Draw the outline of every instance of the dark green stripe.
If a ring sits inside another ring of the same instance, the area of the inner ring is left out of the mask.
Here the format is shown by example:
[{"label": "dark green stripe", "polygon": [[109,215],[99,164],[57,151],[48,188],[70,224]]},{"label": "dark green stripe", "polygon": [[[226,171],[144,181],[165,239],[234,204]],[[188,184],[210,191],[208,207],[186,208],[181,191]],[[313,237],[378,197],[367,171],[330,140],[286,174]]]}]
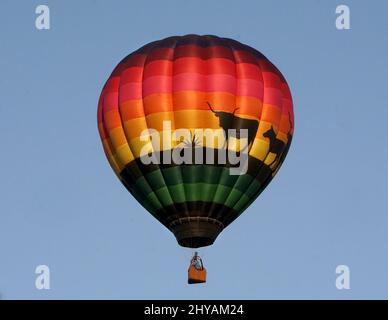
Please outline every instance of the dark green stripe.
[{"label": "dark green stripe", "polygon": [[133,188],[145,190],[143,191],[147,194],[153,191],[167,186],[178,185],[183,183],[186,184],[200,183],[217,184],[234,188],[243,192],[249,192],[251,191],[246,189],[252,184],[255,190],[256,186],[260,185],[258,181],[253,181],[254,179],[250,175],[231,176],[228,168],[216,167],[205,165],[195,165],[189,166],[185,165],[180,167],[173,167],[154,171],[138,178]]}]

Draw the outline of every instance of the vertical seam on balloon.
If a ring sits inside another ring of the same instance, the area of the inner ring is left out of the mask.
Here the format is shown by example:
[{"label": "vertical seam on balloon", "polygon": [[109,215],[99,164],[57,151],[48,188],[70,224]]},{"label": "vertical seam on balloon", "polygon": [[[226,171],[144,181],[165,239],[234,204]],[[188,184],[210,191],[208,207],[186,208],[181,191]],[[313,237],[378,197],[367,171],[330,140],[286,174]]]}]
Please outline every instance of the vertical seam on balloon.
[{"label": "vertical seam on balloon", "polygon": [[[259,191],[255,197],[250,200],[243,208],[242,212],[253,202],[258,198],[258,197],[265,189],[275,176],[274,173],[276,173],[276,170],[278,170],[282,164],[282,162],[279,162],[279,163],[275,170],[271,172],[271,173],[264,182],[261,186]],[[281,75],[280,78],[282,83],[284,83],[288,88],[288,85],[286,81],[280,71],[275,67],[274,67],[277,72],[277,73]],[[293,113],[292,109],[293,105],[292,98],[291,99],[291,110],[288,111],[290,112],[289,117],[290,121],[292,121],[293,129],[294,127],[294,118],[290,119],[291,112]],[[284,152],[288,152],[288,149],[287,151],[285,147],[280,155],[284,157],[283,160],[284,162],[285,157],[288,153],[284,154]],[[282,110],[283,108],[283,98],[282,100]],[[282,99],[283,97],[283,91],[282,93]],[[290,94],[291,96],[291,91]]]},{"label": "vertical seam on balloon", "polygon": [[[235,87],[234,98],[235,102],[234,104],[234,108],[236,107],[236,103],[237,83],[236,79],[237,75],[236,65],[236,60],[235,60],[232,47],[228,44],[228,39],[224,38],[220,38],[220,39],[223,44],[223,46],[230,50],[231,55],[233,56],[233,60],[235,71],[234,77],[235,79]],[[217,186],[212,199],[212,204],[209,210],[208,217],[212,217],[213,210],[215,210],[215,204],[214,199],[217,194],[219,191],[221,178],[224,176],[224,172],[228,172],[226,171],[220,170],[220,173],[217,180]],[[226,151],[228,156],[229,146],[229,139],[228,134],[229,133],[225,132],[225,136],[227,143]],[[229,196],[231,192],[230,190],[227,196],[226,195],[225,202],[222,204],[224,205]],[[217,214],[213,217],[217,219]],[[234,123],[234,119],[233,118],[232,128]],[[232,210],[232,208],[229,209]]]},{"label": "vertical seam on balloon", "polygon": [[[206,209],[207,204],[204,200],[200,207],[200,211],[207,217],[211,217],[212,216],[212,212],[215,202],[214,204],[214,199],[217,192],[220,179],[220,178],[222,174],[222,170],[219,170],[219,173],[217,178],[218,182],[217,181],[216,187],[209,198],[211,203],[211,204],[207,213],[205,213],[205,209]],[[208,83],[210,78],[206,68],[205,80],[206,78],[206,88],[208,87]],[[200,58],[201,58],[202,62],[208,63],[212,60],[210,58],[208,59],[204,59],[202,55]],[[205,155],[205,160],[204,167],[210,166],[214,168],[214,167],[218,167],[216,166],[207,164],[206,161],[206,157]],[[203,47],[204,48],[209,52],[209,48],[212,45],[208,45]],[[216,149],[213,145],[214,151],[214,152],[218,152],[218,148]],[[207,39],[207,43],[205,44],[211,44],[209,40]],[[204,55],[208,58],[207,55],[207,51]],[[208,37],[206,35],[205,38],[207,38]],[[206,149],[205,147],[205,151],[206,153]],[[209,38],[212,39],[212,37]]]},{"label": "vertical seam on balloon", "polygon": [[[256,60],[256,64],[260,70],[259,74],[261,77],[263,85],[262,100],[262,102],[264,102],[265,94],[265,81],[263,75],[263,70],[259,62],[261,58],[255,55]],[[252,180],[247,187],[248,191],[257,178],[261,170],[264,165],[265,159],[264,159],[258,170],[256,175],[255,176],[251,176]],[[243,208],[243,209],[238,211],[236,217],[232,217],[235,218],[228,223],[228,224],[234,220],[244,212],[244,211],[248,206],[244,207]],[[259,117],[259,123],[257,131],[259,131],[262,116],[263,110],[263,104],[261,110]],[[262,190],[262,186],[260,183],[260,190],[257,195],[257,196],[253,198],[256,199],[263,189]],[[248,154],[248,164],[249,162],[249,152]],[[252,201],[247,203],[252,203],[253,201],[252,199]],[[233,204],[235,206],[237,202]]]},{"label": "vertical seam on balloon", "polygon": [[[109,148],[112,154],[112,156],[116,156],[117,154],[110,137],[109,131],[107,127],[105,119],[104,104],[106,93],[105,89],[106,85],[105,85],[103,90],[104,92],[104,93],[101,104],[102,104],[101,109],[102,107],[102,120],[104,132],[106,133],[107,139],[109,146]],[[115,160],[118,164],[118,168],[120,168],[120,164],[124,165],[121,161],[117,161]],[[110,78],[109,78],[106,83],[108,83],[108,82]]]},{"label": "vertical seam on balloon", "polygon": [[[175,111],[174,107],[173,90],[173,81],[175,58],[175,54],[176,48],[178,45],[180,38],[177,38],[174,44],[173,49],[172,64],[172,68],[171,73],[172,71],[171,78],[171,98],[173,111],[174,123],[174,129],[175,127]],[[187,193],[184,180],[183,179],[182,165],[178,165],[180,175],[182,182],[183,193],[184,199],[183,204],[185,212],[185,216],[189,217],[190,215],[188,206],[187,201]],[[171,152],[172,154],[172,149]]]},{"label": "vertical seam on balloon", "polygon": [[[149,127],[145,110],[144,94],[143,90],[144,74],[144,70],[147,63],[147,60],[149,56],[149,54],[148,53],[145,57],[141,76],[141,85],[142,95],[141,93],[142,98],[141,101],[146,123],[148,129]],[[175,209],[176,211],[175,203],[174,203],[168,187],[167,186],[163,172],[159,164],[156,164],[161,175],[163,180],[164,186],[166,187],[168,194]],[[151,189],[155,195],[156,198],[161,202],[163,210],[166,214],[166,219],[164,220],[168,220],[168,216],[170,213],[164,208],[166,208],[163,204],[163,202],[158,196],[155,189],[154,191],[152,187],[151,188]],[[155,50],[155,46],[161,41],[156,41],[149,51]],[[159,154],[161,150],[159,147]],[[152,186],[151,182],[149,186]]]},{"label": "vertical seam on balloon", "polygon": [[[232,186],[230,191],[225,201],[226,203],[231,196],[234,189],[235,191],[236,189],[235,187],[240,180],[242,175],[239,175],[234,182],[233,186]],[[235,51],[233,46],[230,46],[234,59],[235,63],[236,75],[236,80],[237,78],[238,73],[237,70],[237,60]],[[234,209],[235,204],[240,200],[238,199],[232,203],[231,206],[232,211],[236,211]],[[250,175],[249,175],[252,179],[252,180],[249,185],[250,186],[252,182],[256,179]],[[248,166],[249,164],[249,151],[251,150],[248,150]],[[238,93],[237,87],[237,79],[236,84],[236,90]],[[260,116],[261,118],[261,115]],[[252,144],[253,146],[253,143]]]},{"label": "vertical seam on balloon", "polygon": [[[273,171],[271,171],[271,173],[260,187],[260,189],[256,196],[250,200],[243,208],[242,212],[247,208],[248,208],[250,204],[256,200],[259,196],[266,188],[275,176],[276,170],[280,169],[282,163],[279,162],[279,163],[275,170]],[[284,152],[288,152],[289,151],[285,149],[287,148],[284,148],[281,154],[282,157]],[[285,159],[285,156],[288,154],[285,154],[284,157]],[[294,127],[294,122],[293,125]]]},{"label": "vertical seam on balloon", "polygon": [[[284,146],[278,157],[277,164],[275,168],[272,173],[272,178],[276,175],[282,165],[283,161],[284,161],[289,149],[290,145],[287,144],[289,143],[291,144],[293,133],[290,138],[290,141],[288,141],[288,136],[287,138],[287,142],[284,143]],[[287,136],[294,127],[294,119],[291,120],[291,112],[292,111],[288,110],[288,118],[289,126],[290,126],[288,130]],[[283,110],[285,107],[283,100],[284,97],[283,90],[281,90],[282,98],[282,107],[281,111],[283,115]],[[281,86],[280,87],[285,84],[288,89],[288,86],[283,76],[280,77],[281,82]],[[279,122],[279,126],[278,134],[280,131],[281,117]],[[292,122],[292,128],[290,123],[290,122]],[[291,103],[292,105],[292,101],[291,99]]]},{"label": "vertical seam on balloon", "polygon": [[[270,174],[268,175],[260,186],[260,189],[256,196],[251,199],[243,208],[244,208],[242,212],[256,199],[266,188],[272,180],[274,176],[273,174],[276,170],[278,168],[279,162],[278,163],[274,171],[270,166],[268,166],[270,170]],[[280,80],[281,80],[280,73],[273,65],[274,70],[270,72],[276,73]],[[281,113],[282,115],[283,107],[283,92],[280,90],[282,96],[281,99]],[[263,166],[269,155],[269,149],[267,153],[267,154],[263,161]],[[278,128],[280,127],[281,117],[281,115],[278,124]],[[276,139],[278,135],[277,133],[276,137]],[[264,97],[263,100],[264,102]]]},{"label": "vertical seam on balloon", "polygon": [[[237,65],[237,61],[234,48],[230,43],[228,43],[228,47],[229,47],[232,53],[234,59],[235,71],[235,76],[236,82],[235,101],[234,108],[237,108],[236,102],[237,103],[238,83],[238,76]],[[240,174],[239,176],[237,176],[233,184],[230,189],[229,193],[225,200],[225,202],[228,202],[228,199],[231,197],[232,193],[235,189],[235,187],[239,180],[241,176]],[[233,118],[233,121],[232,128],[234,128],[235,118]],[[232,212],[234,211],[233,207],[235,203],[234,204],[230,206]],[[249,158],[249,149],[248,151],[248,160]]]},{"label": "vertical seam on balloon", "polygon": [[[271,65],[273,67],[273,71],[271,71],[271,72],[276,74],[279,78],[280,85],[277,89],[280,91],[281,95],[280,116],[279,120],[277,124],[278,131],[276,134],[275,139],[278,139],[280,131],[280,127],[283,111],[284,106],[283,99],[283,90],[282,92],[281,87],[282,79],[280,75],[279,76],[280,71],[278,71],[276,67],[272,65],[272,62]],[[266,182],[269,178],[269,180],[267,183],[267,186],[272,179],[273,175],[273,174],[277,169],[280,163],[279,162],[281,156],[284,150],[284,148],[283,148],[279,155],[274,156],[278,158],[271,166],[268,167],[271,169],[271,174],[270,175],[268,179],[267,177]],[[268,157],[270,152],[268,152],[265,161]],[[274,170],[272,170],[272,168],[273,164],[275,166]]]},{"label": "vertical seam on balloon", "polygon": [[[121,71],[119,75],[118,97],[118,102],[117,100],[118,106],[118,112],[120,116],[120,120],[122,129],[124,132],[125,137],[127,141],[128,146],[133,156],[134,156],[133,150],[131,148],[128,137],[126,135],[124,128],[124,124],[121,112],[120,105],[120,96],[121,80],[122,80],[121,76],[123,71]],[[134,157],[135,158],[131,161],[134,161],[135,166],[138,168],[139,172],[143,173],[137,163],[137,159]],[[151,186],[145,175],[143,175],[145,181],[151,190],[154,192],[154,191]],[[155,213],[152,214],[159,217],[159,219],[163,221],[162,217],[160,217],[157,215],[158,209],[154,208],[155,212]],[[156,197],[162,209],[163,209],[163,206],[159,198]],[[142,190],[138,190],[144,195],[146,199],[149,195],[145,194]],[[125,69],[126,68],[122,69],[125,70]],[[123,169],[126,170],[126,168]]]},{"label": "vertical seam on balloon", "polygon": [[[102,105],[102,115],[103,127],[104,131],[107,135],[108,139],[107,139],[109,144],[109,148],[111,151],[115,149],[111,141],[109,134],[109,130],[106,128],[105,123],[105,114],[103,111],[103,107],[105,99],[105,96],[106,94],[104,90],[105,89],[105,85],[103,91],[104,92],[103,96]],[[124,181],[126,180],[122,179],[121,174],[122,170],[117,173],[116,174],[120,181],[125,185]],[[120,160],[119,162],[121,163],[124,168],[123,170],[125,170],[125,166],[127,165]],[[128,190],[135,199],[137,200],[137,198],[128,188]],[[112,74],[108,80],[107,82],[112,78],[113,72]],[[120,83],[119,83],[118,88],[119,90],[119,87]]]},{"label": "vertical seam on balloon", "polygon": [[[114,158],[114,154],[113,150],[114,150],[110,140],[109,134],[106,128],[105,124],[103,108],[103,101],[105,97],[105,86],[104,84],[100,98],[98,109],[98,113],[101,113],[101,119],[102,129],[106,137],[107,144],[107,148],[108,148],[112,156],[112,157],[111,161],[115,164],[118,170],[117,173],[115,167],[114,169],[110,163],[109,157],[108,161],[115,173],[118,178],[120,178],[119,171],[120,171],[120,167],[117,163],[117,162]],[[101,140],[103,140],[103,139],[100,134]]]},{"label": "vertical seam on balloon", "polygon": [[[248,208],[251,203],[253,203],[264,190],[268,184],[267,181],[272,175],[272,171],[271,167],[269,167],[270,173],[263,182],[259,181],[260,185],[259,190],[255,196],[249,201],[244,206],[239,214],[240,215],[244,212],[246,208]],[[262,162],[262,163],[258,172],[254,179],[256,180],[265,165],[266,165],[265,162],[270,152],[269,153],[269,148],[268,146],[268,151]],[[263,105],[261,114],[260,119],[261,120],[262,113],[264,108],[265,94],[266,90],[264,89],[266,88],[265,84],[265,79],[263,76]],[[260,58],[256,58],[259,60],[257,61],[261,71],[262,74],[263,70],[260,64]],[[251,187],[252,181],[248,188]],[[271,126],[273,125],[271,122]],[[268,58],[267,61],[269,62]]]},{"label": "vertical seam on balloon", "polygon": [[[123,117],[121,111],[120,95],[122,80],[122,74],[127,68],[127,61],[126,61],[124,62],[123,63],[123,68],[119,74],[118,95],[117,103],[118,105],[118,111],[120,119],[120,124],[124,133],[125,138],[128,145],[128,147],[133,157],[133,161],[140,173],[141,171],[136,161],[136,157],[135,159],[134,153],[131,147],[130,140],[126,133],[124,126],[124,122]],[[149,206],[153,208],[153,210],[152,215],[160,221],[161,217],[157,214],[158,210],[152,203],[152,202],[146,200],[149,195],[149,194],[144,193],[142,189],[136,189],[137,192],[144,196],[145,200]],[[139,201],[140,204],[142,204],[142,199],[138,200],[135,194],[129,190],[133,197]],[[145,182],[147,183],[151,190],[153,190],[152,189],[147,180],[145,178]],[[123,170],[127,170],[126,166],[128,165],[127,163]],[[161,207],[162,207],[162,203],[159,203]],[[137,181],[133,181],[134,183]],[[146,209],[148,212],[147,208]]]}]

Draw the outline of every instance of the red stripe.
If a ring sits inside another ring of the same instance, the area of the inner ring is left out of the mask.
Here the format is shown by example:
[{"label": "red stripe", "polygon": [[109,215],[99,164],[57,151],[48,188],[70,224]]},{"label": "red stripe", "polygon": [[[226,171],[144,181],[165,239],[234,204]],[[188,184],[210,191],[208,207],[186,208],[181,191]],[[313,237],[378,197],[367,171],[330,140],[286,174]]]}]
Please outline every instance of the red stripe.
[{"label": "red stripe", "polygon": [[126,92],[124,93],[120,94],[120,101],[126,101],[127,99],[140,99],[153,94],[162,93],[167,93],[183,91],[219,92],[226,92],[237,95],[246,96],[251,96],[259,99],[263,99],[263,83],[259,81],[250,79],[237,79],[229,75],[220,74],[206,75],[188,73],[186,74],[180,74],[172,77],[168,76],[158,76],[150,77],[143,82],[142,91],[140,89],[140,84],[127,84],[121,88],[120,92]]},{"label": "red stripe", "polygon": [[234,94],[236,93],[236,80],[234,76],[220,74],[206,75],[188,73],[186,74],[180,74],[173,77],[173,92],[183,91],[190,90],[196,90],[206,92],[218,91],[223,92],[228,92]]},{"label": "red stripe", "polygon": [[126,101],[130,100],[141,99],[143,98],[142,93],[143,92],[142,87],[142,83],[138,82],[134,83],[128,83],[120,86],[119,93],[120,91],[119,100],[120,104]]},{"label": "red stripe", "polygon": [[118,107],[118,89],[120,78],[116,77],[113,77],[108,80],[106,84],[104,89],[105,93],[103,97],[102,103],[103,111],[104,113],[110,110],[119,108]]},{"label": "red stripe", "polygon": [[184,73],[213,74],[227,74],[232,75],[238,78],[245,78],[254,79],[262,81],[263,77],[259,66],[247,63],[239,63],[235,64],[229,60],[218,58],[207,60],[203,60],[199,58],[191,57],[181,58],[174,61],[162,60],[157,60],[147,64],[143,71],[143,67],[130,67],[124,70],[121,75],[121,83],[134,82],[138,82],[153,76],[164,75],[170,76]]},{"label": "red stripe", "polygon": [[283,97],[282,93],[280,89],[272,88],[265,88],[264,90],[264,94],[263,103],[265,104],[269,104],[278,106],[282,106],[282,101]]}]

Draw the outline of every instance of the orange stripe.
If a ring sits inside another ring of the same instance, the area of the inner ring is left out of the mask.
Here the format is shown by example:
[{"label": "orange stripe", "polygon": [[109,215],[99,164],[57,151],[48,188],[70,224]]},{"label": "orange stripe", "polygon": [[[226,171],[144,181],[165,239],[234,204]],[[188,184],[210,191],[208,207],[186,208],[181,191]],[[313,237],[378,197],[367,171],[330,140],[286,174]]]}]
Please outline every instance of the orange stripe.
[{"label": "orange stripe", "polygon": [[279,123],[281,116],[281,109],[280,107],[268,104],[263,104],[262,114],[261,115],[261,119],[262,121],[266,121],[270,123],[277,124]]},{"label": "orange stripe", "polygon": [[122,128],[120,127],[118,127],[109,131],[110,140],[115,148],[116,149],[120,146],[127,143],[127,140]]},{"label": "orange stripe", "polygon": [[[169,98],[170,94],[161,94],[149,96],[144,99],[147,106],[147,110],[148,114],[158,113],[164,110],[170,111],[189,110],[210,110],[206,102],[212,102],[212,106],[220,106],[216,109],[220,111],[226,110],[230,112],[234,110],[235,102],[239,109],[234,113],[238,116],[254,119],[259,119],[262,109],[262,101],[252,97],[242,96],[238,96],[236,97],[227,93],[217,93],[217,95],[212,95],[208,93],[204,93],[193,91],[174,93],[171,101]],[[133,119],[143,117],[145,116],[143,109],[143,100],[139,99],[140,100],[130,100],[125,102],[120,105],[120,112],[124,122]],[[160,106],[160,101],[162,101],[165,105]],[[200,105],[196,104],[199,99]],[[223,108],[223,106],[227,106],[227,108]]]},{"label": "orange stripe", "polygon": [[[210,93],[191,91],[181,91],[183,92],[174,93],[173,96],[174,111],[185,110],[209,110],[208,101],[216,111],[220,111],[233,112],[237,106],[239,108],[234,114],[245,117],[258,119],[261,113],[262,101],[253,97],[239,96],[235,96],[229,93],[216,92]],[[157,104],[157,101],[152,102]]]},{"label": "orange stripe", "polygon": [[124,124],[125,131],[128,139],[133,139],[139,137],[143,131],[149,128],[159,131],[163,131],[163,121],[171,121],[171,130],[182,128],[194,129],[197,128],[202,128],[219,129],[219,120],[211,111],[197,110],[187,110],[183,111],[177,111],[169,113],[161,113],[149,115],[145,118],[139,118],[126,121]]},{"label": "orange stripe", "polygon": [[103,140],[108,138],[108,136],[105,130],[103,122],[99,122],[98,125],[98,129],[101,139]]},{"label": "orange stripe", "polygon": [[235,113],[236,116],[240,116],[245,118],[249,118],[259,120],[262,112],[263,102],[260,100],[252,97],[244,96],[237,96],[236,99],[236,106],[239,108]]},{"label": "orange stripe", "polygon": [[[139,137],[144,130],[153,129],[160,132],[163,131],[163,121],[170,121],[171,126],[171,130],[174,130],[182,128],[191,129],[220,129],[218,117],[217,119],[211,111],[199,110],[183,110],[179,111],[153,114],[146,117],[133,119],[126,121],[124,125],[125,134],[128,141]],[[288,118],[283,116],[282,119],[281,126],[279,126],[277,121],[274,122],[263,120],[259,122],[259,129],[255,137],[266,140],[263,136],[263,133],[268,130],[273,126],[276,132],[279,128],[280,133],[287,135],[289,129]]]},{"label": "orange stripe", "polygon": [[117,127],[121,127],[122,125],[120,114],[118,110],[113,110],[106,112],[104,115],[104,123],[108,131]]},{"label": "orange stripe", "polygon": [[127,121],[131,119],[143,117],[145,116],[143,108],[143,102],[142,98],[137,100],[129,100],[124,102],[120,104],[120,111],[123,121]]}]

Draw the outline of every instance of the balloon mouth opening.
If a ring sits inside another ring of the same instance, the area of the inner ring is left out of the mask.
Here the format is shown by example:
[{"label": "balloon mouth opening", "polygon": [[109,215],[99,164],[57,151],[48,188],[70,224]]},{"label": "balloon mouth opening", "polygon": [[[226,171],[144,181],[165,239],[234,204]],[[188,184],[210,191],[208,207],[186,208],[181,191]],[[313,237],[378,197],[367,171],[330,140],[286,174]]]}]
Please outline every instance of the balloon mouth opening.
[{"label": "balloon mouth opening", "polygon": [[184,247],[197,248],[212,245],[222,230],[223,230],[224,226],[221,222],[215,219],[204,217],[186,217],[174,221],[170,224],[169,228],[174,234],[179,244]]},{"label": "balloon mouth opening", "polygon": [[213,244],[215,240],[215,239],[204,237],[188,237],[190,238],[177,239],[178,242],[180,246],[185,247],[192,248],[196,248],[208,246]]}]

